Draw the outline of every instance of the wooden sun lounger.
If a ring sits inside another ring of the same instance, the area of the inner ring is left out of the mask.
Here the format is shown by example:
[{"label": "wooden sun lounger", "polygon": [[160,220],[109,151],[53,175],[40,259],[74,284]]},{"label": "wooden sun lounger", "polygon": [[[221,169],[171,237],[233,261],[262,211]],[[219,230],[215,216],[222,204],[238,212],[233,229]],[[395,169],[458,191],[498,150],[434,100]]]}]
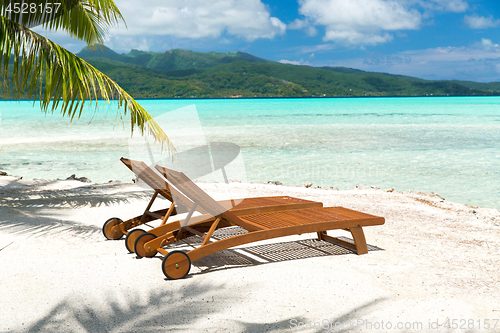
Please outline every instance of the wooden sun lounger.
[{"label": "wooden sun lounger", "polygon": [[[150,168],[144,162],[123,158],[122,156],[121,160],[137,177],[143,181],[155,191],[143,214],[125,221],[115,217],[107,220],[104,224],[102,229],[104,236],[108,239],[118,239],[126,234],[125,245],[130,252],[135,252],[134,245],[139,237],[147,232],[141,229],[129,230],[145,223],[159,219],[161,220],[160,226],[151,230],[150,233],[154,233],[156,237],[169,232],[172,226],[167,223],[168,218],[182,212],[188,212],[191,205],[191,201],[179,201],[175,202],[172,197],[173,196],[180,198],[184,197],[174,188],[170,188],[165,179]],[[218,202],[225,207],[229,207],[232,212],[237,215],[244,215],[267,212],[290,209],[305,208],[322,207],[322,203],[285,196],[278,196],[274,197],[248,198],[240,200],[232,200]],[[159,194],[171,203],[169,208],[158,210],[151,213],[150,209]],[[219,228],[230,225],[221,223]],[[203,225],[201,224],[196,228],[203,229]],[[137,256],[141,256],[141,251]],[[207,223],[211,222],[210,218]]]},{"label": "wooden sun lounger", "polygon": [[[164,175],[169,183],[178,190],[174,196],[174,200],[179,200],[186,204],[191,201],[190,212],[186,219],[169,223],[169,230],[164,230],[171,238],[160,238],[153,234],[146,236],[144,241],[139,244],[147,256],[153,256],[158,252],[164,255],[162,263],[162,270],[167,279],[177,279],[185,277],[188,273],[193,262],[210,254],[236,246],[263,240],[292,235],[316,232],[319,239],[331,242],[356,251],[358,255],[367,253],[367,246],[362,227],[385,224],[384,218],[371,215],[341,207],[313,208],[280,211],[238,216],[234,213],[227,210],[209,196],[182,173],[159,166],[155,168]],[[169,252],[162,247],[181,238],[186,234],[199,234],[203,239],[202,245],[188,252],[175,251]],[[249,231],[247,233],[216,241],[210,242],[213,233],[220,223],[239,226]],[[327,235],[326,230],[344,229],[350,232],[355,244]],[[195,210],[212,216],[211,221],[190,221],[191,214]],[[205,235],[201,229],[207,230]]]}]

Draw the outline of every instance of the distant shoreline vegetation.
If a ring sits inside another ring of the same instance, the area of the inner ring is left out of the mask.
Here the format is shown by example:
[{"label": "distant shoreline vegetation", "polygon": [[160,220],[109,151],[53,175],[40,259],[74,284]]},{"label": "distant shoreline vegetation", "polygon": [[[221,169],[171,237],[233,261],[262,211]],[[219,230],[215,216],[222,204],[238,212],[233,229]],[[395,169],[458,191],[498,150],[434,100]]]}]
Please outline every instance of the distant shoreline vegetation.
[{"label": "distant shoreline vegetation", "polygon": [[77,54],[116,82],[133,97],[138,100],[151,99],[257,99],[280,98],[328,98],[393,97],[448,97],[500,96],[500,82],[483,83],[468,81],[446,80],[431,81],[407,76],[370,72],[341,67],[313,67],[301,65],[284,64],[263,59],[241,52],[216,53],[211,51],[207,53],[176,49],[160,53],[133,50],[127,54],[119,54],[104,46],[102,53],[99,47],[95,52],[85,48]]},{"label": "distant shoreline vegetation", "polygon": [[[238,98],[222,97],[187,97],[161,98],[133,98],[138,101],[145,100],[256,100],[263,99],[261,100],[270,99],[347,99],[352,98],[350,99],[375,98],[440,98],[444,98],[448,97],[452,98],[461,97],[499,97],[500,93],[497,95],[461,95],[445,96],[441,95],[425,96],[337,96],[315,97],[245,97]],[[38,100],[34,100],[36,101],[20,98],[22,99],[10,99],[0,98],[0,102],[17,102],[21,101],[26,102],[33,102],[37,104]],[[106,100],[97,99],[100,102],[106,102]],[[116,102],[113,99],[110,103]],[[95,102],[95,99],[91,100]],[[94,106],[94,103],[91,105]]]},{"label": "distant shoreline vegetation", "polygon": [[[171,97],[141,98],[133,98],[138,101],[143,100],[247,100],[270,99],[337,99],[360,98],[358,99],[367,98],[427,98],[466,97],[500,97],[500,92],[496,95],[443,95],[421,96],[349,96],[312,96],[300,97],[296,96],[286,97],[275,96],[265,97],[242,97],[238,98],[224,97]],[[35,101],[23,98],[19,99],[10,99],[0,98],[0,101],[5,102],[17,102],[22,101],[33,102],[35,103],[39,101],[35,99]],[[103,99],[97,99],[97,101],[101,102],[107,102]],[[115,102],[111,99],[111,103]],[[95,102],[95,99],[91,100]]]}]

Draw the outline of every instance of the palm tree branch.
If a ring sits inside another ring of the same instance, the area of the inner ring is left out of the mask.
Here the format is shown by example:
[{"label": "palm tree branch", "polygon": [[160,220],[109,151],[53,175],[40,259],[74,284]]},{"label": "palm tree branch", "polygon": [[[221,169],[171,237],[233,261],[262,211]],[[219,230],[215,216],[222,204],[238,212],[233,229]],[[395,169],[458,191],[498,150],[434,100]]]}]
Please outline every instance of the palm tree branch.
[{"label": "palm tree branch", "polygon": [[[123,17],[115,3],[111,0],[71,0],[61,1],[61,6],[56,8],[55,4],[46,0],[33,0],[25,1],[29,6],[34,6],[34,10],[30,10],[29,7],[27,11],[16,13],[12,10],[12,6],[15,1],[9,0],[2,0],[0,3],[0,15],[1,15],[25,27],[30,28],[39,25],[46,29],[54,31],[61,30],[66,31],[70,36],[84,41],[91,46],[95,44],[103,45],[105,33],[109,27],[120,21],[125,21]],[[49,15],[46,8],[48,4],[52,11]]]},{"label": "palm tree branch", "polygon": [[[91,104],[94,99],[97,107],[98,99],[106,100],[117,99],[118,107],[124,107],[124,114],[130,113],[132,132],[137,126],[143,135],[146,132],[150,134],[171,152],[175,150],[168,137],[158,124],[146,110],[115,82],[85,61],[67,50],[46,38],[0,15],[2,32],[0,33],[1,59],[1,72],[4,86],[11,87],[6,83],[9,72],[9,61],[12,54],[14,55],[14,61],[12,78],[14,94],[18,100],[23,94],[27,94],[28,98],[39,98],[42,111],[47,112],[51,104],[53,113],[59,106],[63,115],[68,116],[72,119],[76,116],[80,116],[84,106],[87,101]],[[45,77],[45,86],[41,83]]]}]

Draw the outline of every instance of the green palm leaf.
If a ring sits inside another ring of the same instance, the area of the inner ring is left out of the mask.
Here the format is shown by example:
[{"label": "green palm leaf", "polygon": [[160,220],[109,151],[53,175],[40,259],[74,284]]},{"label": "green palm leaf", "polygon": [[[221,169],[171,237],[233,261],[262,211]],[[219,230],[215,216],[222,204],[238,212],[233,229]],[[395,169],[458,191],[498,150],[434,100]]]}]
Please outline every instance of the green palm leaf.
[{"label": "green palm leaf", "polygon": [[[87,100],[90,104],[94,99],[97,106],[98,100],[118,100],[118,107],[123,107],[125,115],[130,112],[131,128],[139,128],[142,134],[149,133],[170,151],[176,151],[166,134],[148,112],[114,81],[83,60],[59,45],[27,28],[39,23],[50,30],[62,29],[74,37],[86,41],[90,46],[94,43],[102,44],[107,27],[123,19],[116,5],[110,0],[97,0],[75,1],[71,0],[66,2],[67,10],[59,15],[47,18],[36,12],[23,16],[15,15],[12,11],[7,14],[5,10],[7,1],[1,2],[0,31],[0,71],[3,85],[7,95],[12,91],[17,100],[24,96],[39,99],[42,110],[48,112],[50,105],[52,112],[59,107],[63,115],[73,118],[81,115]],[[12,78],[10,84],[7,78],[12,65]],[[47,2],[35,0],[34,2],[43,4]],[[9,64],[12,56],[13,64]]]},{"label": "green palm leaf", "polygon": [[0,14],[14,22],[18,23],[23,26],[29,28],[40,25],[44,28],[54,31],[63,30],[73,37],[84,41],[89,45],[100,44],[104,44],[104,37],[108,27],[119,22],[124,20],[122,15],[112,0],[68,0],[57,3],[44,0],[33,0],[25,1],[26,5],[23,11],[19,10],[15,11],[13,5],[15,3],[22,7],[21,0],[1,0],[0,7]]}]

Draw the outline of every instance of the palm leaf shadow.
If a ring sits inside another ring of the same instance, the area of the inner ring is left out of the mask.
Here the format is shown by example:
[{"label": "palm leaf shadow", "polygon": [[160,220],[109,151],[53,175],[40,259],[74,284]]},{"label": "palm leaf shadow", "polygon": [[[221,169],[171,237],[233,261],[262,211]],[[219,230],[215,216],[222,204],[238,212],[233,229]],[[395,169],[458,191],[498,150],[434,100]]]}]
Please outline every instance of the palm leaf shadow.
[{"label": "palm leaf shadow", "polygon": [[[60,211],[90,207],[111,206],[123,203],[129,203],[135,200],[147,200],[152,196],[152,191],[135,190],[131,191],[121,191],[123,184],[107,185],[97,185],[65,190],[35,190],[31,187],[21,188],[0,188],[0,204],[5,213],[0,215],[0,230],[15,234],[28,234],[41,235],[53,232],[71,232],[87,238],[101,232],[101,227],[90,225],[69,220],[56,216]],[[42,209],[52,209],[53,214],[43,214]],[[103,223],[108,218],[103,218]]]},{"label": "palm leaf shadow", "polygon": [[[133,199],[147,199],[151,198],[153,191],[145,191],[141,190],[133,191],[123,191],[110,194],[110,190],[119,190],[130,185],[119,184],[113,185],[104,184],[106,185],[90,185],[73,189],[51,190],[36,190],[32,187],[10,189],[4,187],[0,189],[0,202],[2,206],[30,208],[33,207],[38,208],[43,205],[45,207],[67,207],[74,208],[108,206],[129,202]],[[49,182],[44,184],[46,186],[53,182]]]},{"label": "palm leaf shadow", "polygon": [[[175,286],[171,290],[151,292],[147,297],[147,302],[142,301],[138,294],[108,295],[105,305],[86,305],[84,300],[79,297],[70,297],[57,304],[44,316],[25,329],[18,331],[37,332],[62,332],[73,331],[96,332],[109,332],[113,331],[122,332],[151,332],[181,330],[185,330],[199,320],[219,311],[223,308],[219,302],[201,302],[202,299],[212,299],[213,291],[224,289],[222,285],[203,285],[192,283],[181,287]],[[231,298],[224,295],[225,304],[230,302]],[[126,305],[122,304],[125,296]],[[15,329],[9,332],[17,333]],[[121,301],[115,296],[120,296]]]},{"label": "palm leaf shadow", "polygon": [[[273,323],[252,323],[239,321],[239,324],[244,328],[243,332],[264,332],[301,331],[305,330],[318,333],[325,332],[334,332],[336,333],[381,331],[388,332],[392,331],[397,332],[411,332],[431,330],[428,326],[428,322],[424,320],[415,320],[408,322],[398,321],[395,319],[391,321],[391,318],[384,318],[366,319],[369,315],[373,308],[383,302],[389,301],[388,297],[380,297],[357,307],[334,318],[329,318],[319,319],[316,317],[313,319],[302,317],[291,318]],[[439,330],[443,329],[443,332],[447,333],[456,332],[453,328],[439,327]],[[305,325],[309,324],[311,330],[307,330],[307,326],[298,327],[299,323],[303,323]],[[379,329],[382,321],[385,323],[385,329]],[[476,331],[472,329],[464,331],[465,333]],[[402,328],[397,327],[398,324],[403,324]],[[410,328],[404,326],[411,324]],[[391,326],[388,326],[389,322]]]},{"label": "palm leaf shadow", "polygon": [[[331,319],[326,318],[322,319],[314,318],[313,320],[303,317],[299,317],[291,318],[272,323],[260,323],[238,322],[243,327],[245,332],[279,332],[291,330],[303,331],[306,326],[298,327],[299,323],[310,324],[313,329],[317,328],[316,332],[337,332],[339,333],[352,331],[358,327],[349,326],[351,322],[356,324],[358,319],[360,319],[368,313],[370,309],[379,303],[385,301],[387,298],[378,298],[345,313],[337,318]],[[340,325],[334,326],[337,322],[345,325],[344,326]]]}]

